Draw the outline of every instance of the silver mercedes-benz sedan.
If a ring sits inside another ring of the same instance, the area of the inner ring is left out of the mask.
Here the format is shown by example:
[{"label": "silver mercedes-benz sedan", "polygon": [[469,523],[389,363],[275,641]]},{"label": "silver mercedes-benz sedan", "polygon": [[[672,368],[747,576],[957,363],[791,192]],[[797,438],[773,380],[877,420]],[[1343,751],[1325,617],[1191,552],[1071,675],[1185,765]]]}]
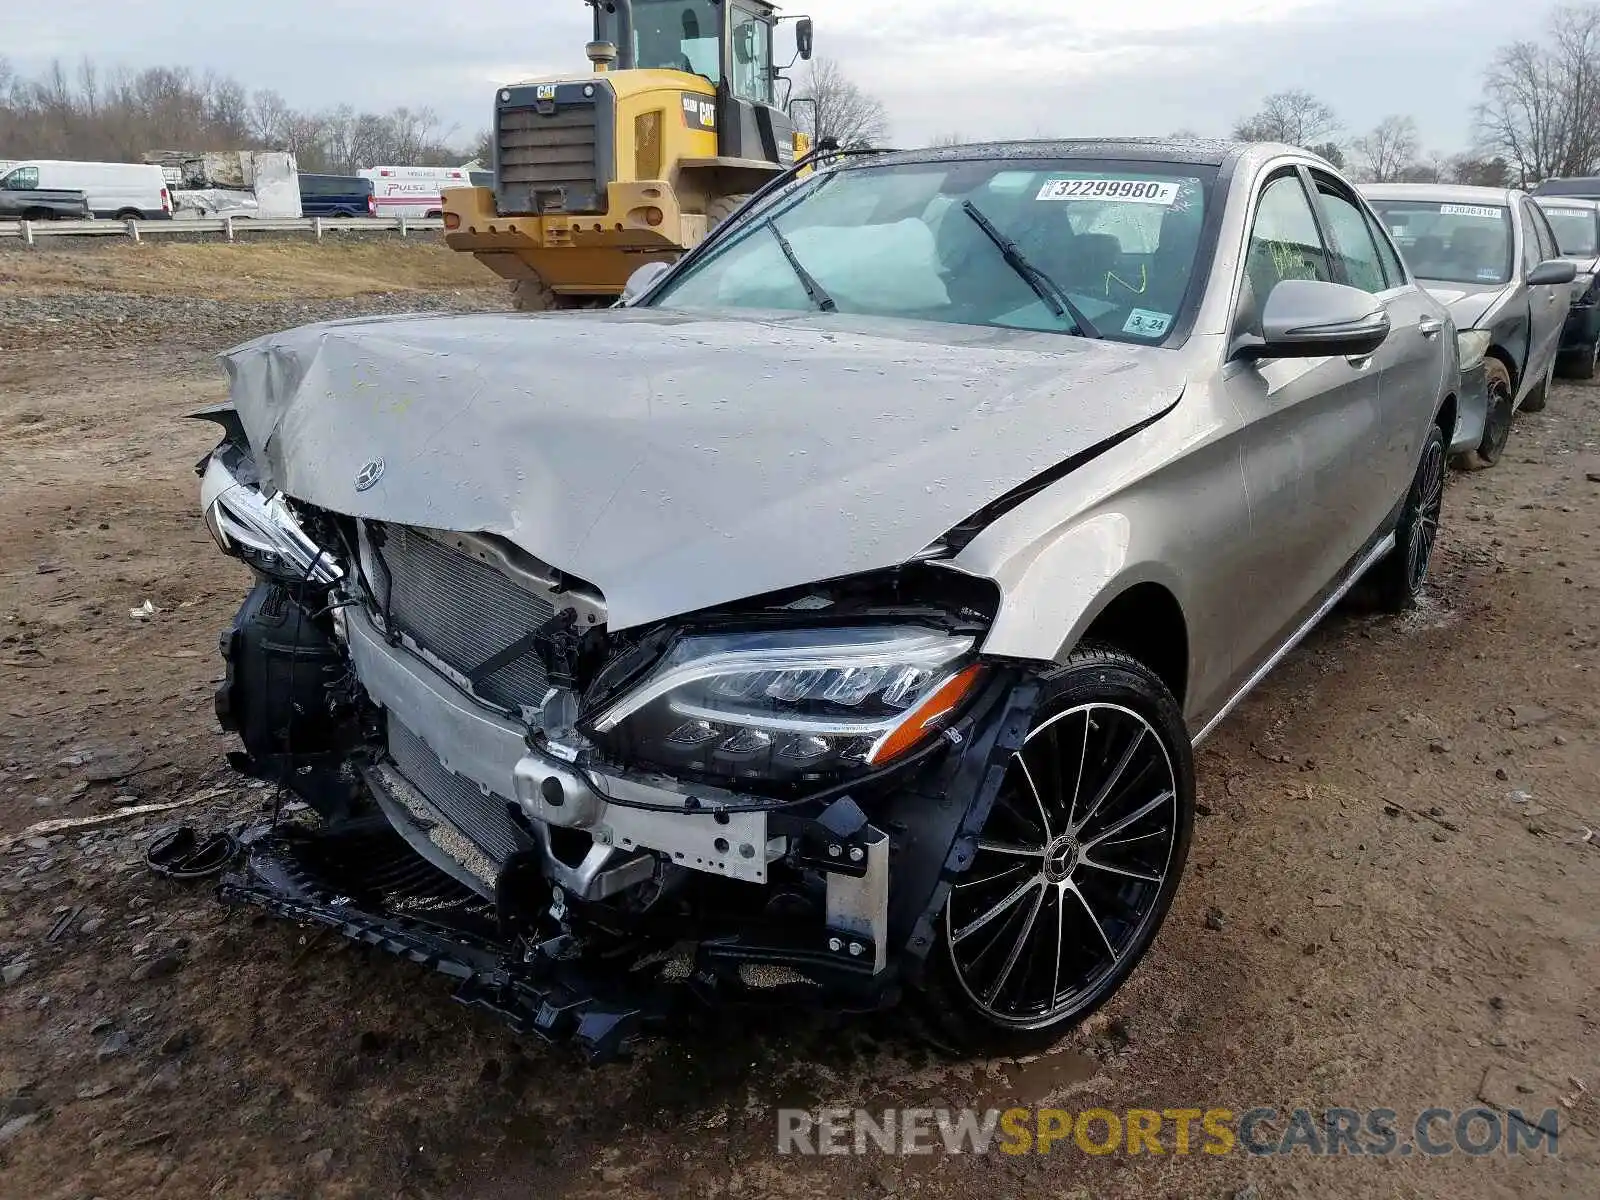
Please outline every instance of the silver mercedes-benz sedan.
[{"label": "silver mercedes-benz sedan", "polygon": [[1413,282],[1383,227],[1330,164],[1284,145],[1036,142],[821,158],[780,179],[674,268],[644,271],[617,310],[353,320],[268,336],[227,354],[232,402],[207,413],[227,434],[203,468],[204,517],[218,542],[260,577],[225,638],[219,716],[244,742],[233,763],[302,797],[317,815],[255,829],[223,896],[338,930],[451,973],[464,1000],[606,1055],[686,996],[869,1009],[911,997],[961,1045],[1016,1050],[1047,1043],[1112,995],[1150,947],[1180,881],[1196,807],[1193,748],[1358,580],[1388,609],[1406,608],[1423,587],[1438,530],[1447,440],[1457,424],[1458,341],[1446,311]]}]

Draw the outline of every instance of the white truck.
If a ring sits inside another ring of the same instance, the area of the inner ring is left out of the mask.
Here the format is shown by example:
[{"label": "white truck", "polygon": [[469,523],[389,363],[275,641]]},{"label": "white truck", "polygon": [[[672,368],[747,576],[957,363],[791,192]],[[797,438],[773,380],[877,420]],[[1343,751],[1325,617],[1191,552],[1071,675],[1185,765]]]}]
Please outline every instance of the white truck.
[{"label": "white truck", "polygon": [[468,168],[452,167],[381,166],[358,171],[359,176],[373,181],[374,215],[381,217],[439,217],[443,214],[442,191],[448,188],[472,186]]},{"label": "white truck", "polygon": [[89,162],[62,160],[21,160],[11,165],[0,180],[0,188],[15,176],[27,180],[26,187],[47,190],[70,190],[83,192],[92,216],[119,219],[167,219],[172,216],[174,205],[164,174],[159,166],[144,164]]}]

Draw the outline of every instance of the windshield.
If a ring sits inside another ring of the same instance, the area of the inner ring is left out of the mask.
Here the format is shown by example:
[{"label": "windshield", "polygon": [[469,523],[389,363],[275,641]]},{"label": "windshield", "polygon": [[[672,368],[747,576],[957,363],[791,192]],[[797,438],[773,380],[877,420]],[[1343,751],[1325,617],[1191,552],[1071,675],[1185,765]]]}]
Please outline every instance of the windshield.
[{"label": "windshield", "polygon": [[[721,82],[721,59],[718,42],[724,13],[718,0],[632,0],[634,66],[643,69],[668,69],[701,75],[716,85]],[[620,45],[618,16],[602,4],[597,7],[597,38]]]},{"label": "windshield", "polygon": [[1369,200],[1396,242],[1415,276],[1426,280],[1482,284],[1504,284],[1511,276],[1512,235],[1508,210],[1504,206],[1464,204],[1379,198]]},{"label": "windshield", "polygon": [[[1214,169],[1191,164],[1073,160],[1044,162],[950,162],[840,168],[813,178],[769,205],[652,298],[651,304],[669,308],[823,310],[817,291],[839,312],[1065,333],[1079,331],[1074,309],[1103,337],[1148,344],[1163,341],[1190,300]],[[974,208],[1001,236],[999,244],[973,215]],[[1008,255],[1000,243],[1011,243],[1025,264]]]},{"label": "windshield", "polygon": [[1561,255],[1584,258],[1594,258],[1600,251],[1597,247],[1596,211],[1587,209],[1547,207],[1540,204],[1555,233]]}]

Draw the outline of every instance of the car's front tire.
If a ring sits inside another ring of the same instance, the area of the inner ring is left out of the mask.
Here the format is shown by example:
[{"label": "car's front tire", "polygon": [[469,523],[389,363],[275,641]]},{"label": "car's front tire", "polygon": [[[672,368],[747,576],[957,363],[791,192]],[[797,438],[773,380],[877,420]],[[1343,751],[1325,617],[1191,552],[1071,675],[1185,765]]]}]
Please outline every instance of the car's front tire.
[{"label": "car's front tire", "polygon": [[1396,544],[1389,554],[1373,568],[1369,576],[1378,606],[1385,611],[1399,613],[1414,607],[1426,580],[1441,518],[1445,471],[1445,437],[1437,425],[1432,425],[1425,440],[1417,469],[1401,510],[1395,533]]},{"label": "car's front tire", "polygon": [[954,884],[940,919],[938,939],[924,980],[923,997],[939,1029],[963,1052],[1014,1054],[1042,1051],[1115,994],[1146,953],[1171,905],[1189,849],[1196,800],[1192,749],[1177,700],[1158,676],[1137,660],[1116,650],[1090,645],[1079,649],[1044,679],[1045,699],[1022,749],[1013,756],[969,868]]},{"label": "car's front tire", "polygon": [[1503,362],[1490,357],[1486,362],[1488,400],[1484,432],[1479,445],[1456,456],[1455,463],[1462,470],[1481,470],[1494,465],[1500,458],[1509,439],[1515,415],[1514,395],[1510,374]]}]

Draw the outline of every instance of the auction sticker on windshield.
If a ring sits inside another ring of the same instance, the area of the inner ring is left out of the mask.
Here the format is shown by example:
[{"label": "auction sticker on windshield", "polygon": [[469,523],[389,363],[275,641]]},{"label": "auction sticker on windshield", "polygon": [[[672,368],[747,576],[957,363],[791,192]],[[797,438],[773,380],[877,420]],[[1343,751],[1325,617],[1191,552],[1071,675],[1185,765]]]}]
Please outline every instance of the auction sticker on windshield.
[{"label": "auction sticker on windshield", "polygon": [[1443,204],[1440,208],[1441,215],[1465,216],[1499,220],[1503,212],[1501,208],[1492,207],[1450,204]]},{"label": "auction sticker on windshield", "polygon": [[1172,181],[1117,179],[1066,178],[1047,180],[1035,199],[1042,201],[1081,199],[1142,203],[1166,206],[1172,204],[1178,195],[1179,185]]}]

